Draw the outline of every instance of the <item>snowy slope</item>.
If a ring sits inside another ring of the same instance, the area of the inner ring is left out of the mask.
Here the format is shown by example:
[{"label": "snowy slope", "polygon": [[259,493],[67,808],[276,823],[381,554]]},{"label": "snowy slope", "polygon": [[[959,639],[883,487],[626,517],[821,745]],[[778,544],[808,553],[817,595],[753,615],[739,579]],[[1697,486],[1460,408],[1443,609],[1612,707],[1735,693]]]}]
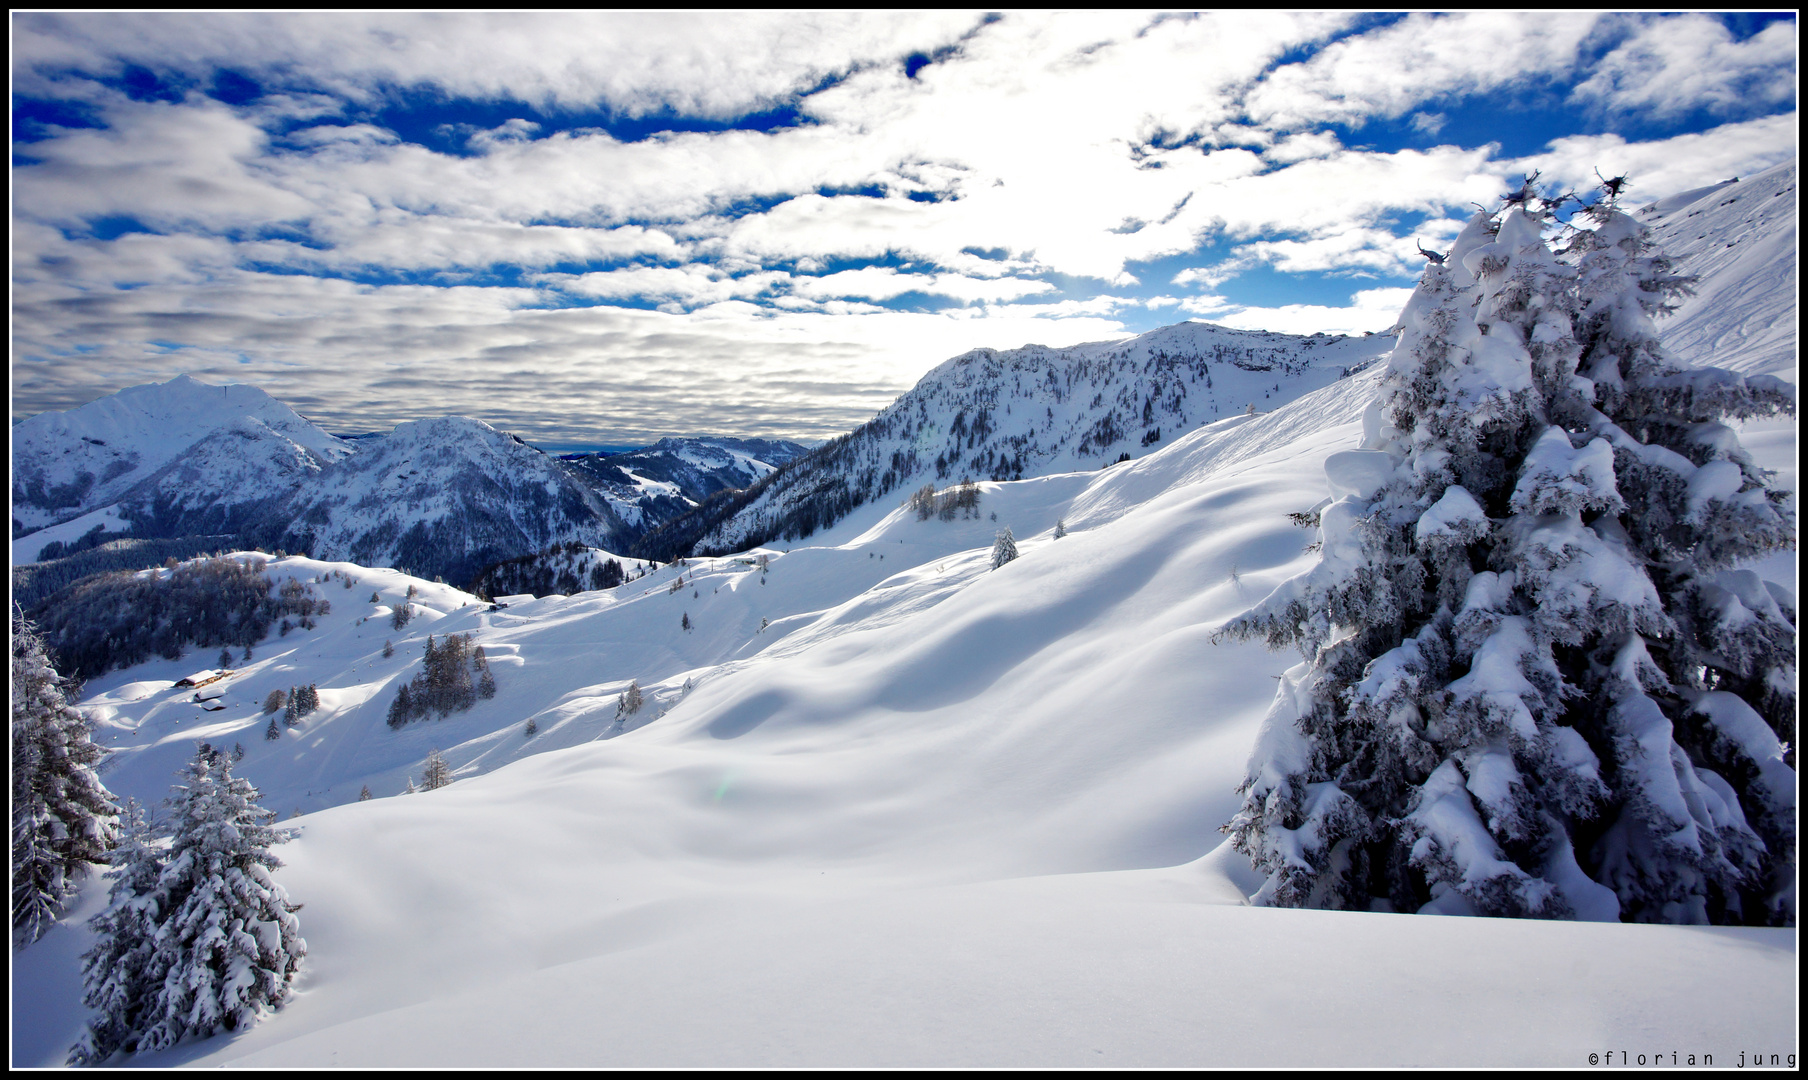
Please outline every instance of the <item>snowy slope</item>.
[{"label": "snowy slope", "polygon": [[[294,1003],[246,1034],[189,1045],[136,1064],[214,1066],[814,1066],[1583,1065],[1591,1052],[1711,1054],[1722,1068],[1751,1053],[1795,1050],[1795,931],[1551,923],[1253,909],[1241,903],[1254,882],[1215,830],[1238,806],[1235,786],[1280,672],[1298,658],[1209,640],[1214,627],[1308,564],[1311,535],[1286,519],[1325,498],[1324,457],[1355,444],[1373,377],[1337,378],[1260,416],[1231,415],[1135,449],[1136,461],[980,485],[979,517],[921,521],[899,506],[908,484],[866,501],[804,541],[663,568],[610,592],[542,598],[493,611],[454,589],[381,570],[290,557],[271,573],[357,576],[316,629],[265,641],[210,715],[168,685],[209,660],[154,661],[93,680],[85,703],[114,754],[103,775],[113,790],[155,803],[198,738],[246,747],[241,771],[301,833],[277,875],[298,901],[310,951]],[[86,933],[74,921],[14,958],[15,1065],[55,1064],[80,1029],[72,970]],[[397,683],[416,672],[427,633],[474,632],[501,689],[467,713],[389,731],[382,716]],[[262,695],[316,681],[324,707],[279,741],[263,741]],[[1794,421],[1744,431],[1755,457],[1793,483]],[[448,790],[393,798],[438,746],[460,777]],[[1023,557],[993,572],[987,557],[994,529],[1011,526]],[[413,583],[423,612],[400,634],[386,620]],[[647,692],[642,712],[618,719],[617,700],[631,678]],[[1776,282],[1723,294],[1774,305]]]},{"label": "snowy slope", "polygon": [[314,452],[252,415],[215,430],[132,488],[119,500],[120,514],[132,522],[136,534],[148,536],[210,535],[235,533],[258,528],[287,496],[305,487],[336,460],[350,456],[336,445],[333,458]]},{"label": "snowy slope", "polygon": [[1188,322],[1124,340],[1053,349],[1034,345],[1007,351],[979,349],[944,362],[869,423],[791,463],[744,496],[707,505],[649,538],[638,549],[657,556],[734,550],[776,538],[806,537],[866,502],[928,482],[943,486],[960,479],[1015,479],[1104,466],[1125,456],[1138,457],[1194,427],[1238,413],[1268,410],[1364,367],[1391,347],[1392,337],[1294,336]]},{"label": "snowy slope", "polygon": [[557,460],[478,420],[464,417],[443,417],[401,424],[383,438],[364,441],[360,453],[319,474],[276,509],[284,546],[332,560],[352,561],[368,566],[402,566],[463,583],[487,564],[570,541],[605,546],[622,527],[610,507],[573,479]]},{"label": "snowy slope", "polygon": [[[896,507],[866,506],[809,545],[752,556],[671,566],[614,591],[489,609],[447,587],[416,583],[424,613],[399,636],[383,620],[410,582],[393,571],[366,571],[316,630],[264,643],[228,692],[229,709],[208,715],[166,687],[194,661],[156,661],[89,684],[102,740],[119,749],[104,775],[115,791],[155,799],[198,738],[246,747],[241,767],[279,811],[308,810],[279,878],[300,901],[311,954],[294,1004],[243,1037],[195,1044],[142,1064],[375,1065],[1509,1063],[1566,1064],[1590,1050],[1665,1042],[1724,1055],[1792,1030],[1793,931],[1711,931],[1261,911],[1238,906],[1245,868],[1217,847],[1249,744],[1289,657],[1209,642],[1210,630],[1313,558],[1288,515],[1323,499],[1322,458],[1354,443],[1372,378],[1345,379],[1265,416],[1224,419],[1114,469],[983,485],[979,519],[921,521]],[[389,731],[381,717],[395,683],[417,667],[424,634],[471,630],[487,652],[501,690],[466,714]],[[255,704],[271,687],[318,681],[323,708],[278,742],[264,742]],[[61,1006],[35,993],[30,1064],[57,1057],[80,1021],[65,992]],[[460,781],[444,791],[393,798],[433,746],[446,749]],[[23,979],[78,947],[80,930],[62,926],[27,958]],[[1023,557],[993,573],[986,558],[993,528],[1014,527]],[[648,691],[643,713],[617,724],[615,699],[630,677]],[[291,557],[271,571],[317,577],[334,566]],[[1294,1038],[1300,1009],[1314,1015],[1314,1038]]]},{"label": "snowy slope", "polygon": [[[215,444],[198,459],[206,464],[199,472],[165,473],[158,490],[186,503],[230,501],[249,470],[264,473],[258,480],[288,480],[351,454],[352,449],[258,388],[240,383],[213,387],[184,374],[166,383],[132,387],[66,412],[40,414],[12,426],[13,535],[17,536],[106,507],[210,437]],[[177,491],[178,478],[200,484]]]},{"label": "snowy slope", "polygon": [[1667,349],[1698,364],[1718,366],[1749,374],[1773,373],[1795,381],[1797,338],[1797,163],[1792,160],[1754,176],[1666,198],[1640,210],[1638,217],[1653,228],[1654,237],[1684,272],[1701,277],[1695,296],[1682,300],[1676,314],[1659,324]]}]

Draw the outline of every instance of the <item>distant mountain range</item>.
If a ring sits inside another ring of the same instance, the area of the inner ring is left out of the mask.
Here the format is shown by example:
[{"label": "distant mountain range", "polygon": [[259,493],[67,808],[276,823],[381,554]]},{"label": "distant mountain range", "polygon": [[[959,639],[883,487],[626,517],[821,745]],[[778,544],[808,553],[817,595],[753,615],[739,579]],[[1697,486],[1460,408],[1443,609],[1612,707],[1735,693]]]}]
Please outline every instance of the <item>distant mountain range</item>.
[{"label": "distant mountain range", "polygon": [[145,538],[212,537],[413,571],[463,584],[487,565],[569,543],[627,551],[640,535],[723,490],[745,487],[808,449],[786,441],[701,437],[668,439],[627,453],[556,458],[478,420],[455,416],[405,423],[387,433],[348,438],[334,437],[254,386],[211,386],[184,374],[166,383],[134,387],[67,412],[41,414],[14,426],[13,536],[21,563],[49,549],[53,557],[75,554],[121,536]]},{"label": "distant mountain range", "polygon": [[329,434],[256,387],[208,385],[185,375],[163,384],[135,387],[65,413],[46,413],[15,426],[13,538],[25,561],[45,550],[67,556],[115,538],[219,537],[369,566],[390,566],[464,585],[491,564],[572,545],[670,561],[701,547],[720,551],[773,538],[805,536],[872,498],[921,483],[1018,478],[1084,469],[1143,454],[1184,429],[1251,408],[1269,410],[1370,363],[1390,347],[1391,337],[1294,336],[1184,323],[1129,339],[1061,349],[977,350],[945,362],[867,425],[816,450],[786,440],[674,437],[626,453],[551,456],[474,418],[448,417],[405,423],[388,433],[345,438]]}]

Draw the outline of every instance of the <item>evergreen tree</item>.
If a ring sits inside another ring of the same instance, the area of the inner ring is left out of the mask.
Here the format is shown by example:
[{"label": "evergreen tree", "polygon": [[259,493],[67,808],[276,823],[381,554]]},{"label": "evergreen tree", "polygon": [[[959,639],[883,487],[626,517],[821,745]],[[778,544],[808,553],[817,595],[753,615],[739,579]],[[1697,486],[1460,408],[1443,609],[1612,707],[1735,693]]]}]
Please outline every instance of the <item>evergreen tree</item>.
[{"label": "evergreen tree", "polygon": [[1015,545],[1011,529],[1007,526],[997,533],[996,539],[991,558],[991,569],[995,570],[1018,557],[1018,552]]},{"label": "evergreen tree", "polygon": [[300,697],[300,688],[291,688],[287,695],[283,718],[285,726],[293,727],[298,726],[302,712],[302,705]]},{"label": "evergreen tree", "polygon": [[12,617],[11,695],[12,699],[12,926],[26,944],[36,940],[50,928],[93,864],[104,862],[118,835],[117,806],[93,769],[105,752],[92,743],[87,721],[70,705],[66,693],[70,684],[56,674],[38,632],[15,605]]},{"label": "evergreen tree", "polygon": [[277,719],[273,716],[263,735],[267,741],[273,741],[282,739],[282,731],[278,724]]},{"label": "evergreen tree", "polygon": [[232,655],[229,648],[223,648],[217,660],[217,666],[221,669],[226,669],[230,668],[232,661]]},{"label": "evergreen tree", "polygon": [[486,665],[482,672],[477,685],[477,694],[479,698],[486,700],[492,699],[497,691],[496,681]]},{"label": "evergreen tree", "polygon": [[404,790],[401,794],[411,794],[416,792],[416,789],[413,784],[411,778],[407,778]]},{"label": "evergreen tree", "polygon": [[687,632],[693,628],[687,612],[682,616],[681,629]]},{"label": "evergreen tree", "polygon": [[630,684],[620,697],[618,704],[618,720],[637,712],[643,705],[643,695],[636,680],[631,680]]},{"label": "evergreen tree", "polygon": [[1058,519],[1056,527],[1054,531],[1054,538],[1059,539],[1067,535],[1067,530],[1064,519]]},{"label": "evergreen tree", "polygon": [[537,733],[537,722],[534,717],[529,716],[524,725],[524,736],[532,738]]},{"label": "evergreen tree", "polygon": [[97,1066],[119,1052],[133,1053],[144,1024],[144,1009],[149,992],[168,972],[153,967],[155,929],[162,912],[155,889],[167,860],[162,845],[156,841],[136,801],[129,799],[123,813],[120,840],[113,852],[108,908],[88,922],[96,941],[82,959],[84,1004],[97,1013],[88,1023],[83,1039],[70,1050],[69,1063],[75,1066]]},{"label": "evergreen tree", "polygon": [[398,729],[407,724],[414,714],[414,705],[408,684],[399,685],[397,697],[392,701],[388,711],[387,722],[392,729]]},{"label": "evergreen tree", "polygon": [[382,656],[386,659],[391,658],[394,654],[394,648],[392,642],[386,639],[383,649]]},{"label": "evergreen tree", "polygon": [[359,796],[359,801],[368,801],[372,798],[372,794],[367,784],[362,786]]},{"label": "evergreen tree", "polygon": [[1793,609],[1735,562],[1794,542],[1782,494],[1769,488],[1720,419],[1793,410],[1793,393],[1776,379],[1678,367],[1662,356],[1650,319],[1683,287],[1633,220],[1606,205],[1564,263],[1545,244],[1528,182],[1500,218],[1478,213],[1445,261],[1431,263],[1401,318],[1404,329],[1365,422],[1364,448],[1332,455],[1325,466],[1336,500],[1320,514],[1321,562],[1227,625],[1225,634],[1302,647],[1308,661],[1286,673],[1241,787],[1246,803],[1224,830],[1268,877],[1255,900],[1274,905],[1667,921],[1792,922],[1793,782],[1779,736],[1794,707],[1793,666],[1777,701],[1746,699],[1794,654]]},{"label": "evergreen tree", "polygon": [[[269,825],[274,815],[257,804],[258,791],[244,779],[231,776],[231,757],[202,743],[171,798],[171,846],[154,884],[131,902],[144,912],[149,944],[137,1010],[102,1016],[101,1026],[141,1050],[163,1050],[185,1039],[242,1028],[267,1008],[280,1008],[306,947],[286,892],[268,874],[282,863],[268,850],[289,838]],[[105,1001],[131,1001],[130,992],[104,996]]]},{"label": "evergreen tree", "polygon": [[430,791],[439,789],[453,782],[452,771],[437,748],[431,750],[424,767],[422,789]]}]

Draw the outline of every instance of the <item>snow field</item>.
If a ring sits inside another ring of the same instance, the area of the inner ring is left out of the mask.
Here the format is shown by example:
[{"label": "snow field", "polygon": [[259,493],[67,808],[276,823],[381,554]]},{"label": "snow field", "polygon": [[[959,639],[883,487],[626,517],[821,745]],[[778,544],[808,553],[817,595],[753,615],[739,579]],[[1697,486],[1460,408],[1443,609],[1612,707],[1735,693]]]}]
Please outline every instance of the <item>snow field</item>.
[{"label": "snow field", "polygon": [[[1743,1051],[1790,1052],[1797,1036],[1795,931],[1445,918],[1250,908],[1242,901],[1260,882],[1215,831],[1242,802],[1233,790],[1289,655],[1209,643],[1212,629],[1309,564],[1312,533],[1286,520],[1325,501],[1324,459],[1356,445],[1373,374],[1342,380],[1266,415],[1206,424],[1110,469],[981,486],[980,519],[917,522],[896,493],[788,550],[770,549],[767,574],[736,558],[692,560],[602,594],[544,598],[495,613],[455,590],[388,571],[294,558],[271,564],[272,577],[346,570],[361,584],[315,586],[334,606],[317,629],[261,642],[219,714],[203,714],[168,682],[213,662],[209,649],[111,674],[89,684],[103,744],[120,749],[102,779],[154,807],[198,738],[245,745],[244,774],[279,813],[308,809],[276,875],[298,902],[309,952],[291,1005],[247,1032],[135,1060],[140,1066],[884,1066],[1585,1065],[1591,1052],[1710,1054],[1724,1068]],[[91,884],[77,913],[14,961],[14,1065],[58,1065],[83,1022],[74,970],[102,890]],[[390,732],[382,715],[429,633],[472,631],[501,689],[467,713]],[[318,681],[324,707],[278,742],[265,743],[257,707],[269,689]],[[1796,423],[1791,419],[1742,425],[1746,448],[1795,489]],[[444,749],[460,781],[437,792],[392,798],[433,747]],[[988,572],[993,532],[1009,525],[1023,557]],[[617,725],[615,701],[632,678],[647,694],[643,711]],[[412,583],[422,612],[399,634],[386,620]],[[1759,563],[1762,576],[1795,588],[1793,554]]]},{"label": "snow field", "polygon": [[[1058,1065],[1580,1063],[1591,1048],[1660,1042],[1719,1055],[1791,1028],[1794,932],[1561,924],[1254,909],[1236,906],[1255,884],[1243,859],[1217,846],[1254,733],[1292,656],[1208,643],[1211,629],[1305,566],[1312,534],[1285,519],[1326,497],[1322,459],[1356,443],[1368,379],[1345,380],[1265,417],[1227,419],[1110,470],[983,486],[978,520],[920,521],[900,507],[865,507],[806,547],[770,552],[767,574],[734,559],[692,560],[602,594],[546,598],[493,613],[448,587],[416,582],[423,612],[398,635],[386,618],[413,579],[396,573],[288,558],[272,574],[348,571],[360,585],[319,587],[335,604],[318,629],[260,644],[237,720],[211,727],[166,700],[126,700],[197,663],[157,661],[94,683],[115,713],[102,728],[140,744],[104,777],[115,791],[155,802],[197,738],[240,739],[268,807],[334,805],[303,818],[277,877],[300,902],[310,953],[292,1005],[241,1037],[183,1046],[142,1065]],[[381,714],[427,634],[470,630],[486,648],[501,691],[466,714],[389,731]],[[281,743],[264,744],[259,683],[320,682],[323,708]],[[445,790],[391,799],[433,745],[445,749],[461,780]],[[58,1061],[82,1019],[72,996],[42,1019],[42,1061]],[[615,729],[615,697],[632,677],[648,692],[642,713]],[[1023,558],[989,573],[990,537],[1009,523]],[[378,800],[352,804],[367,777]],[[65,924],[45,944],[84,932]]]}]

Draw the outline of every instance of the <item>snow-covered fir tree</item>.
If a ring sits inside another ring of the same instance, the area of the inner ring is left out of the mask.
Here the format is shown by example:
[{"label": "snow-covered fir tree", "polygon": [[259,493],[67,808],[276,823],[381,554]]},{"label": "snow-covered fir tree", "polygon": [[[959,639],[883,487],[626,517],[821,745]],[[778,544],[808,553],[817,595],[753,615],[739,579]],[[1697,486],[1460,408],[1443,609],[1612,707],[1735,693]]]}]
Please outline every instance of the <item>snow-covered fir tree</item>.
[{"label": "snow-covered fir tree", "polygon": [[1734,565],[1793,542],[1792,515],[1722,420],[1794,410],[1793,390],[1775,378],[1677,366],[1662,354],[1651,319],[1686,287],[1632,219],[1603,202],[1562,259],[1549,250],[1529,182],[1500,215],[1477,214],[1445,260],[1431,262],[1401,318],[1402,333],[1366,419],[1363,448],[1332,455],[1325,466],[1335,500],[1320,514],[1321,561],[1225,627],[1226,635],[1301,647],[1308,660],[1286,674],[1241,786],[1246,803],[1225,829],[1267,878],[1256,900],[1273,905],[1682,922],[1793,922],[1793,806],[1794,608],[1789,595]]},{"label": "snow-covered fir tree", "polygon": [[[170,845],[153,882],[126,905],[143,914],[141,923],[123,917],[115,924],[127,938],[97,943],[96,952],[133,948],[129,935],[142,932],[149,942],[138,986],[108,989],[104,979],[88,986],[106,1010],[120,1002],[130,1006],[122,1013],[104,1012],[90,1032],[103,1031],[115,1049],[163,1050],[183,1040],[242,1028],[267,1009],[281,1007],[306,948],[295,913],[299,909],[268,873],[282,864],[269,849],[289,838],[269,824],[275,815],[257,804],[258,792],[247,780],[233,776],[230,756],[203,742],[171,795]],[[95,1040],[84,1055],[113,1052]],[[149,876],[147,870],[134,878],[134,890]]]},{"label": "snow-covered fir tree", "polygon": [[68,702],[68,685],[55,671],[38,632],[15,605],[12,615],[11,720],[12,814],[12,910],[14,931],[27,943],[38,940],[53,924],[93,864],[104,863],[118,833],[117,806],[93,769],[104,753],[91,741],[88,723]]},{"label": "snow-covered fir tree", "polygon": [[69,1063],[76,1066],[99,1066],[117,1053],[134,1053],[144,1026],[144,1012],[150,989],[161,982],[168,972],[153,968],[155,953],[153,937],[161,912],[159,905],[164,898],[155,890],[167,859],[164,847],[154,836],[135,800],[129,800],[124,810],[120,840],[113,852],[108,908],[88,922],[95,943],[82,958],[84,1004],[95,1012],[81,1041],[70,1050]]},{"label": "snow-covered fir tree", "polygon": [[991,557],[991,569],[995,570],[1018,557],[1018,553],[1011,530],[1007,525],[997,533]]},{"label": "snow-covered fir tree", "polygon": [[617,720],[622,719],[639,711],[643,703],[643,694],[637,680],[631,680],[629,687],[619,696],[618,705]]}]

